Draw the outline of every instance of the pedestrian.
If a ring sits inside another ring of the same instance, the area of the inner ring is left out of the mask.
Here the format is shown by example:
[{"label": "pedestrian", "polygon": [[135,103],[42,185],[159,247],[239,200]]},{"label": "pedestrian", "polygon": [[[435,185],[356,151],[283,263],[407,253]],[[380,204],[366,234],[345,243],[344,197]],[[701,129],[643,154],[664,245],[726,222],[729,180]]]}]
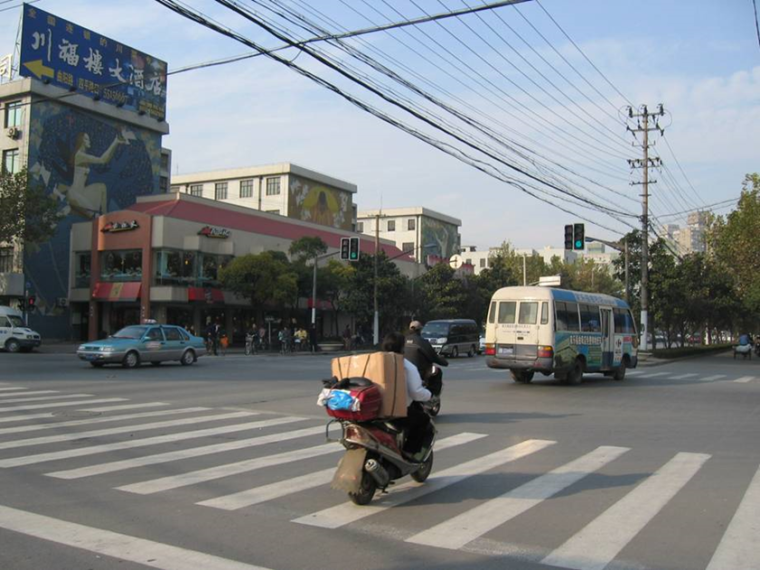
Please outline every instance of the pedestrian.
[{"label": "pedestrian", "polygon": [[351,346],[351,333],[349,325],[346,325],[342,335],[345,350],[350,350]]},{"label": "pedestrian", "polygon": [[313,322],[310,331],[308,335],[310,343],[311,351],[312,353],[316,353],[318,351],[317,338],[317,331],[316,326]]},{"label": "pedestrian", "polygon": [[266,345],[266,328],[262,327],[260,327],[258,331],[259,343],[260,348],[263,350]]}]

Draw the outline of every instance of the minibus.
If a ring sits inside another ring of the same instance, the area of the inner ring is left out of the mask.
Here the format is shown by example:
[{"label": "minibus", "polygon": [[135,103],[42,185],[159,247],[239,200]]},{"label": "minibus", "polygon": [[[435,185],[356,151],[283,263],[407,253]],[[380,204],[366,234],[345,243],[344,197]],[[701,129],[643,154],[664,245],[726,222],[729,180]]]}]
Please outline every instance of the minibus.
[{"label": "minibus", "polygon": [[487,318],[485,346],[486,361],[489,368],[510,370],[513,380],[522,383],[530,383],[536,371],[572,384],[579,384],[585,372],[599,372],[618,380],[624,380],[626,369],[637,367],[638,338],[630,309],[625,301],[606,295],[535,286],[537,287],[507,287],[497,290],[492,297]]},{"label": "minibus", "polygon": [[30,351],[41,345],[41,336],[36,332],[28,328],[24,323],[23,314],[16,309],[6,306],[0,306],[0,348],[4,349],[8,352],[25,352]]}]

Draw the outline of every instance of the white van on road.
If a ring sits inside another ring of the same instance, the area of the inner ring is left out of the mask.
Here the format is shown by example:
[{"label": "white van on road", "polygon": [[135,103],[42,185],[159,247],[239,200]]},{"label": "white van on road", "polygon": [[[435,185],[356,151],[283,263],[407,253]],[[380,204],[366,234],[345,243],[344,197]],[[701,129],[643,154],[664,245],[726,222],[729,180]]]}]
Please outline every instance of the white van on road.
[{"label": "white van on road", "polygon": [[41,335],[25,326],[22,313],[16,309],[5,306],[0,306],[0,347],[9,352],[15,353],[20,351],[27,352],[41,345]]}]

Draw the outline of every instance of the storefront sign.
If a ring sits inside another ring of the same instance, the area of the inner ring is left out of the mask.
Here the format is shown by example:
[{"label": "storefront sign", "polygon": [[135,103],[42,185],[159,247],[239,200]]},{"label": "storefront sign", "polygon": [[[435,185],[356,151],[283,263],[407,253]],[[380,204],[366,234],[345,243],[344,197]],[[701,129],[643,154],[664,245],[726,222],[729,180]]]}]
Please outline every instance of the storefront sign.
[{"label": "storefront sign", "polygon": [[140,227],[136,219],[131,221],[119,222],[107,222],[101,230],[101,232],[106,233],[116,233],[126,231],[131,231],[139,228]]},{"label": "storefront sign", "polygon": [[210,238],[221,239],[226,239],[231,236],[231,232],[227,229],[209,226],[204,226],[197,234],[203,236]]}]

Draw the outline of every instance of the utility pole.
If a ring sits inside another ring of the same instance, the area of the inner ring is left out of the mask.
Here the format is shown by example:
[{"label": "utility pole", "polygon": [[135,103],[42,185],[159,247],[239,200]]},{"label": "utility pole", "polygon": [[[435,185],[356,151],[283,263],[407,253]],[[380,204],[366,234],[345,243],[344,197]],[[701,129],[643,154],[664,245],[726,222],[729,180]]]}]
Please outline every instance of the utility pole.
[{"label": "utility pole", "polygon": [[659,157],[649,157],[649,131],[664,133],[656,119],[664,115],[664,107],[660,104],[655,113],[650,113],[646,105],[642,105],[638,111],[634,112],[633,108],[628,107],[628,115],[630,119],[638,119],[636,128],[627,127],[628,131],[634,133],[643,132],[643,159],[628,160],[630,167],[643,169],[643,182],[630,184],[635,185],[643,184],[642,205],[642,247],[641,270],[641,349],[645,351],[649,350],[648,287],[648,237],[649,221],[648,210],[649,184],[658,182],[655,180],[649,181],[649,168],[660,166],[661,162]]},{"label": "utility pole", "polygon": [[378,266],[379,244],[379,226],[382,213],[375,214],[375,244],[374,267],[374,308],[373,331],[373,343],[376,347],[380,342],[379,335],[379,319],[378,296]]}]

